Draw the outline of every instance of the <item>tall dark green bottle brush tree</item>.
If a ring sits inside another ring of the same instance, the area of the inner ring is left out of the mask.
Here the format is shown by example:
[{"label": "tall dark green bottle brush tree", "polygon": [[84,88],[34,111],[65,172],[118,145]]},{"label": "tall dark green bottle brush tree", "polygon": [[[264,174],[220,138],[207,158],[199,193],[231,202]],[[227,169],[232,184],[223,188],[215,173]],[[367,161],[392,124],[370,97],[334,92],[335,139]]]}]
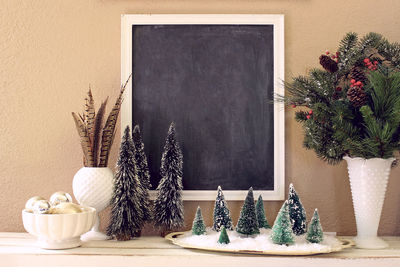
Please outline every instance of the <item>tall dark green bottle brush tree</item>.
[{"label": "tall dark green bottle brush tree", "polygon": [[132,138],[134,146],[134,150],[133,152],[135,160],[137,172],[143,194],[141,196],[141,200],[140,202],[143,215],[143,220],[149,222],[152,218],[152,210],[150,201],[149,192],[151,186],[150,181],[150,175],[148,166],[147,157],[144,150],[144,146],[141,135],[139,125],[136,125],[133,130],[132,134]]},{"label": "tall dark green bottle brush tree", "polygon": [[264,207],[263,200],[261,195],[260,194],[256,203],[256,212],[259,229],[260,228],[270,229],[271,227],[268,222],[266,216]]},{"label": "tall dark green bottle brush tree", "polygon": [[212,229],[219,232],[222,228],[223,226],[228,230],[233,230],[233,226],[232,221],[228,207],[222,191],[221,186],[218,186],[217,195],[215,202],[213,214],[213,225]]},{"label": "tall dark green bottle brush tree", "polygon": [[369,33],[360,39],[356,33],[350,32],[341,40],[337,53],[327,53],[319,58],[322,69],[312,69],[307,75],[294,77],[292,82],[285,83],[287,93],[285,97],[278,97],[278,100],[283,101],[294,107],[304,107],[295,111],[295,119],[303,125],[304,137],[304,146],[315,151],[317,156],[331,164],[335,164],[341,161],[344,156],[368,158],[391,158],[399,149],[400,133],[400,73],[400,43],[391,43],[382,36],[375,33]]},{"label": "tall dark green bottle brush tree", "polygon": [[182,196],[182,191],[183,187],[182,183],[183,169],[183,156],[176,137],[175,124],[171,123],[166,140],[162,156],[160,172],[161,178],[160,182],[157,188],[157,195],[154,206],[154,219],[155,225],[161,228],[161,235],[165,235],[167,232],[181,228],[184,224],[184,216]]},{"label": "tall dark green bottle brush tree", "polygon": [[143,194],[140,184],[135,166],[135,160],[133,154],[133,144],[130,133],[129,127],[127,126],[124,132],[121,143],[114,181],[114,188],[111,203],[111,218],[107,230],[107,235],[116,238],[117,240],[124,241],[132,239],[143,226],[143,215],[140,203],[142,194]]},{"label": "tall dark green bottle brush tree", "polygon": [[236,232],[243,235],[250,236],[255,235],[260,233],[257,218],[254,200],[253,191],[252,187],[250,187],[246,198],[242,207],[236,228]]}]

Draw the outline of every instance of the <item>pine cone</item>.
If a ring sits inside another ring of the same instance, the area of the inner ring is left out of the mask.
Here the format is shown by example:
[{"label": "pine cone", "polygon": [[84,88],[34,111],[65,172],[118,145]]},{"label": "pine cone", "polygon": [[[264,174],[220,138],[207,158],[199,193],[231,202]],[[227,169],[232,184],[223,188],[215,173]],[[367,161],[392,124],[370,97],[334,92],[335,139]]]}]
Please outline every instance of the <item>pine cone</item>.
[{"label": "pine cone", "polygon": [[366,76],[365,75],[364,71],[360,67],[354,66],[350,71],[350,78],[361,82],[365,85],[367,81],[368,81]]},{"label": "pine cone", "polygon": [[363,106],[366,102],[367,98],[365,91],[361,87],[357,86],[353,86],[352,88],[351,86],[347,92],[347,97],[354,107],[359,107]]},{"label": "pine cone", "polygon": [[325,55],[321,55],[319,59],[320,61],[320,63],[324,69],[332,73],[338,71],[338,65],[336,61],[335,61],[330,57]]}]

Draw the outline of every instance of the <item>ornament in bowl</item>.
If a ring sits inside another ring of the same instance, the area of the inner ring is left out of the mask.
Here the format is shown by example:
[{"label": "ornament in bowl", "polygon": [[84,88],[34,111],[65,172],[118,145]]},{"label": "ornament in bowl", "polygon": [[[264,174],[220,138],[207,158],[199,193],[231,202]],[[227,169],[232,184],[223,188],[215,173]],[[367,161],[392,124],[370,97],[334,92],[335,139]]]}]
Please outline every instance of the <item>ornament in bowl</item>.
[{"label": "ornament in bowl", "polygon": [[81,245],[80,236],[90,230],[94,224],[96,212],[95,208],[82,206],[72,203],[72,197],[67,193],[59,191],[55,193],[50,197],[50,201],[38,196],[30,198],[26,203],[25,208],[22,212],[23,224],[27,232],[37,237],[38,241],[38,246],[45,249],[63,249],[77,247]]},{"label": "ornament in bowl", "polygon": [[91,231],[81,237],[84,240],[104,240],[109,238],[99,231],[99,218],[98,213],[105,209],[109,204],[111,199],[113,187],[113,171],[108,167],[108,160],[115,133],[115,128],[122,102],[123,93],[131,76],[121,88],[119,95],[106,121],[103,124],[107,99],[103,102],[96,114],[93,96],[90,88],[87,96],[83,114],[72,113],[73,118],[80,138],[81,145],[83,152],[83,166],[75,175],[73,181],[73,192],[76,199],[82,205],[96,208],[97,214],[96,221]]}]

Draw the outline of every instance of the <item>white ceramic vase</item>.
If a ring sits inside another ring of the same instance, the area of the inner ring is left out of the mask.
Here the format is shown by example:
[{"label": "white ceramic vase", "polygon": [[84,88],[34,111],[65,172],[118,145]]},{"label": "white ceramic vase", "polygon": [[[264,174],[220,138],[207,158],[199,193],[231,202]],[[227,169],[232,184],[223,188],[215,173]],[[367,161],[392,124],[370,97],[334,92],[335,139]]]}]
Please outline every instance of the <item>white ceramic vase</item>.
[{"label": "white ceramic vase", "polygon": [[377,233],[387,186],[391,165],[394,159],[394,158],[385,159],[379,158],[373,158],[369,159],[344,157],[347,162],[354,209],[357,228],[357,235],[355,239],[356,245],[359,248],[374,249],[379,249],[388,247],[388,244],[378,237]]},{"label": "white ceramic vase", "polygon": [[105,240],[109,237],[99,231],[99,213],[109,205],[112,196],[113,186],[113,173],[111,169],[106,167],[82,167],[75,175],[73,181],[73,193],[80,205],[96,208],[97,214],[96,221],[91,231],[81,236],[81,239],[85,241],[94,240]]}]

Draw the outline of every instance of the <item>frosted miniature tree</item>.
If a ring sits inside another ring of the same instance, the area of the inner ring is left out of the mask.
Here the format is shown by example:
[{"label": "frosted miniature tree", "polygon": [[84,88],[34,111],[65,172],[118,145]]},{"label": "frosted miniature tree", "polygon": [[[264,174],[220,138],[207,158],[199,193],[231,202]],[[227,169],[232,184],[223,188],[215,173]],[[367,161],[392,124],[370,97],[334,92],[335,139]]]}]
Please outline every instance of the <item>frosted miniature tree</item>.
[{"label": "frosted miniature tree", "polygon": [[157,195],[154,206],[154,219],[155,225],[162,228],[162,235],[169,231],[182,227],[184,224],[184,217],[182,197],[182,191],[183,187],[182,183],[183,169],[183,156],[176,138],[175,127],[174,123],[171,123],[166,140],[162,156],[160,172],[161,178],[160,182],[157,188]]},{"label": "frosted miniature tree", "polygon": [[262,196],[260,194],[256,203],[256,212],[259,229],[260,228],[270,229],[271,227],[268,222],[266,217],[265,212]]},{"label": "frosted miniature tree", "polygon": [[298,195],[295,190],[293,184],[290,184],[289,189],[288,206],[289,204],[289,212],[291,220],[293,232],[296,235],[300,235],[305,234],[307,230],[306,213],[300,200]]},{"label": "frosted miniature tree", "polygon": [[216,231],[220,231],[223,225],[226,229],[230,230],[233,230],[232,220],[230,215],[230,211],[229,210],[221,188],[222,187],[218,186],[217,195],[215,202],[214,210],[213,215],[213,227],[212,229]]},{"label": "frosted miniature tree", "polygon": [[133,130],[132,134],[132,138],[134,146],[134,155],[138,177],[139,179],[143,194],[141,196],[141,200],[140,202],[143,215],[143,221],[150,221],[152,216],[151,215],[151,208],[149,195],[149,191],[151,186],[150,181],[150,176],[149,172],[147,159],[146,155],[144,151],[144,146],[140,132],[139,125],[136,125]]},{"label": "frosted miniature tree", "polygon": [[254,188],[250,187],[246,198],[242,207],[236,228],[236,231],[241,234],[248,235],[246,236],[258,234],[260,233],[258,225],[255,206],[253,193],[253,189]]},{"label": "frosted miniature tree", "polygon": [[230,242],[230,240],[225,227],[223,226],[222,226],[220,235],[218,241],[218,243],[223,244],[229,244]]},{"label": "frosted miniature tree", "polygon": [[202,215],[201,208],[198,206],[195,217],[193,222],[192,229],[192,234],[197,235],[201,235],[205,234],[206,230],[206,226],[203,219]]},{"label": "frosted miniature tree", "polygon": [[279,212],[272,228],[271,239],[273,243],[283,245],[283,244],[288,245],[294,243],[293,233],[291,224],[290,219],[288,205],[288,201],[285,201],[281,208]]},{"label": "frosted miniature tree", "polygon": [[121,143],[116,169],[116,173],[114,179],[114,187],[111,202],[111,218],[107,230],[107,235],[108,235],[122,241],[129,240],[133,238],[136,232],[140,231],[143,225],[143,214],[140,205],[141,188],[135,167],[135,163],[133,153],[133,143],[130,135],[130,131],[129,127],[126,127]]},{"label": "frosted miniature tree", "polygon": [[319,243],[323,241],[323,232],[319,217],[318,211],[319,210],[315,209],[314,213],[309,225],[308,231],[306,235],[306,240],[312,243]]}]

